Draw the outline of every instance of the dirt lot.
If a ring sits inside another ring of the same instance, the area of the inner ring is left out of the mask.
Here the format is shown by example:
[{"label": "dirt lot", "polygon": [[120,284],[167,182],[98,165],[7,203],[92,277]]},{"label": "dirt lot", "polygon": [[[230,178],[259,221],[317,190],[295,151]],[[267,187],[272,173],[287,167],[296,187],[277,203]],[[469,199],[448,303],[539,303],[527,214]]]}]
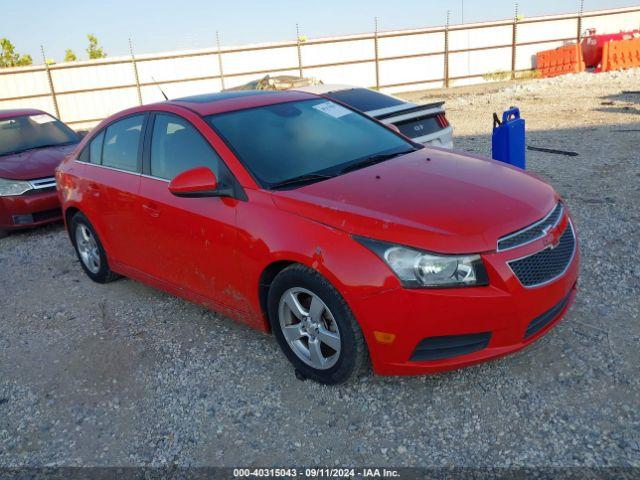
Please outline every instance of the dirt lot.
[{"label": "dirt lot", "polygon": [[91,283],[83,274],[61,225],[9,236],[0,243],[0,466],[39,465],[301,465],[550,466],[640,466],[640,348],[640,268],[638,264],[640,181],[640,94],[621,92],[640,89],[640,71],[595,76],[586,74],[559,79],[407,94],[407,98],[424,102],[444,97],[459,148],[489,153],[491,113],[518,104],[527,120],[529,145],[578,152],[576,157],[528,152],[529,169],[549,180],[566,199],[575,217],[583,255],[581,290],[571,313],[551,333],[525,351],[498,361],[447,374],[409,378],[366,377],[351,385],[330,388],[298,380],[270,337],[133,281],[123,280],[104,286]]}]

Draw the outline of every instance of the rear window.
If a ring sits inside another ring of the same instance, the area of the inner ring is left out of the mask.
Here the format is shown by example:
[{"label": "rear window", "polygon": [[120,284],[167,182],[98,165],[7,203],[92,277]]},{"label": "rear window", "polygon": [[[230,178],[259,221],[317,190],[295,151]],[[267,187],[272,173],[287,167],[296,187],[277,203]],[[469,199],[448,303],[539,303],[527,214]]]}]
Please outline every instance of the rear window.
[{"label": "rear window", "polygon": [[338,91],[325,94],[326,97],[337,100],[363,112],[371,111],[386,108],[392,107],[404,104],[405,102],[390,96],[378,92],[363,88],[355,88],[353,89]]},{"label": "rear window", "polygon": [[88,162],[95,164],[101,164],[102,150],[105,133],[104,130],[94,138],[91,142],[89,146],[89,157]]},{"label": "rear window", "polygon": [[138,170],[138,157],[140,138],[144,119],[144,115],[137,115],[115,122],[107,127],[102,147],[102,165],[126,171],[135,172]]}]

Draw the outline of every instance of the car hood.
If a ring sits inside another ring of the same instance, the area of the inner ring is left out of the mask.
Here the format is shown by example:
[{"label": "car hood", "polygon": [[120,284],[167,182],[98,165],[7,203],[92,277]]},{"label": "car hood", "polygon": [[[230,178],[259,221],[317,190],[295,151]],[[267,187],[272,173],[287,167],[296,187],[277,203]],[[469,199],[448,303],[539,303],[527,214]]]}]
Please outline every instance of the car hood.
[{"label": "car hood", "polygon": [[498,238],[539,220],[552,209],[558,199],[553,189],[535,176],[499,162],[460,152],[426,148],[391,160],[293,190],[273,192],[274,203],[280,208],[356,235],[402,244],[441,253],[475,253],[495,250]]},{"label": "car hood", "polygon": [[48,177],[53,177],[55,169],[65,157],[73,151],[77,144],[43,148],[31,150],[15,154],[0,156],[0,178],[16,180],[27,180]]}]

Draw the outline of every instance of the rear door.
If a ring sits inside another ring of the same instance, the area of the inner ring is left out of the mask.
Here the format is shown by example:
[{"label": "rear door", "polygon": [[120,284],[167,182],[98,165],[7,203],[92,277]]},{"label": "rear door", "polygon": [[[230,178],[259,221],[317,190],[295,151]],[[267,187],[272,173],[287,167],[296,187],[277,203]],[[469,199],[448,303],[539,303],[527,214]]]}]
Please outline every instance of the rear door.
[{"label": "rear door", "polygon": [[192,123],[183,117],[167,112],[155,112],[152,117],[145,144],[145,162],[140,191],[142,204],[145,244],[140,252],[143,257],[143,270],[159,280],[166,282],[180,290],[186,290],[237,310],[246,310],[245,303],[236,292],[239,270],[235,262],[236,231],[236,199],[212,197],[198,198],[182,198],[172,195],[168,189],[169,181],[181,172],[200,166],[210,167],[219,180],[231,175],[224,163],[209,143]]},{"label": "rear door", "polygon": [[138,196],[142,163],[142,150],[143,132],[146,125],[147,114],[142,113],[126,117],[112,123],[99,132],[80,155],[79,160],[86,163],[83,175],[85,198],[82,203],[87,205],[87,214],[106,245],[107,251],[112,261],[131,266],[136,266],[136,243],[135,226],[139,216]]},{"label": "rear door", "polygon": [[105,192],[103,200],[102,216],[107,228],[107,233],[118,261],[134,268],[137,264],[137,246],[139,239],[136,225],[139,220],[139,200],[138,196],[142,163],[142,145],[144,128],[146,123],[147,114],[139,114],[124,118],[106,127],[104,141],[102,149],[102,166],[105,170]]}]

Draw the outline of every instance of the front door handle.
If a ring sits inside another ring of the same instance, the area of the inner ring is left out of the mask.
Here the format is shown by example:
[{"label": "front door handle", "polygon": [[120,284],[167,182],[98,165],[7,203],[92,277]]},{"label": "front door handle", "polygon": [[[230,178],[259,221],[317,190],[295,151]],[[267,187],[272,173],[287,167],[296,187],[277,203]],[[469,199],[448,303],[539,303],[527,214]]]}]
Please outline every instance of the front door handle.
[{"label": "front door handle", "polygon": [[160,212],[156,205],[144,204],[142,204],[142,208],[152,217],[154,218],[158,218],[160,216]]}]

